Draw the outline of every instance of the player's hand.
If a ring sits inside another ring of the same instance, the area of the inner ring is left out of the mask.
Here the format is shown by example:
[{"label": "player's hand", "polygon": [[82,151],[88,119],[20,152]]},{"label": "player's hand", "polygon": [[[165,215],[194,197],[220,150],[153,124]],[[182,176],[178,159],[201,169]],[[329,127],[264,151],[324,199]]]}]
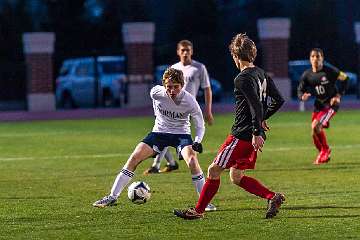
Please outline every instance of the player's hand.
[{"label": "player's hand", "polygon": [[261,124],[264,131],[269,131],[270,129],[269,125],[268,125],[266,120],[264,120],[264,122],[263,120]]},{"label": "player's hand", "polygon": [[261,152],[262,150],[263,145],[264,147],[264,140],[262,136],[261,135],[257,136],[253,135],[252,140],[252,144],[253,146],[255,151],[259,151],[258,150]]},{"label": "player's hand", "polygon": [[331,106],[335,106],[339,104],[340,104],[341,98],[341,96],[340,95],[336,95],[336,96],[330,99],[330,104]]},{"label": "player's hand", "polygon": [[201,143],[195,142],[193,142],[192,147],[193,150],[199,153],[202,153],[203,152],[203,148]]},{"label": "player's hand", "polygon": [[211,112],[206,112],[205,115],[205,120],[207,123],[207,124],[211,126],[213,124],[214,120],[214,118]]},{"label": "player's hand", "polygon": [[311,93],[304,93],[301,98],[302,101],[307,101],[311,95]]}]

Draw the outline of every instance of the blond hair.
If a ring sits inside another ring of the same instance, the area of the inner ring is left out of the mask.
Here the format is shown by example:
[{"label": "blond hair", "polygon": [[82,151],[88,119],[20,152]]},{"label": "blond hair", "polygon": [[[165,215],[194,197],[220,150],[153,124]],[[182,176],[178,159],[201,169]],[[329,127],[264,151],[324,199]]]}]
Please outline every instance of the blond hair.
[{"label": "blond hair", "polygon": [[241,60],[250,62],[254,62],[255,59],[257,54],[257,49],[255,44],[245,33],[241,33],[239,34],[238,34],[234,37],[233,38],[229,46],[230,53],[234,56]]},{"label": "blond hair", "polygon": [[184,81],[183,72],[180,70],[179,70],[172,68],[167,68],[164,73],[163,75],[162,82],[165,87],[166,80],[167,81],[171,80],[173,83],[177,83],[181,85],[182,86],[184,86]]}]

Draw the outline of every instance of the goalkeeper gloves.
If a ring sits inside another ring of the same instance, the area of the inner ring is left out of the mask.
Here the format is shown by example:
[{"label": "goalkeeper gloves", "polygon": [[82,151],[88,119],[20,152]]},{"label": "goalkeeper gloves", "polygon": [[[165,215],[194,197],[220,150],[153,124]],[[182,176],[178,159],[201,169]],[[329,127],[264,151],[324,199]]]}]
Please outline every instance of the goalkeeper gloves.
[{"label": "goalkeeper gloves", "polygon": [[201,143],[195,142],[192,144],[192,149],[197,152],[200,153],[204,152],[203,151],[203,148]]}]

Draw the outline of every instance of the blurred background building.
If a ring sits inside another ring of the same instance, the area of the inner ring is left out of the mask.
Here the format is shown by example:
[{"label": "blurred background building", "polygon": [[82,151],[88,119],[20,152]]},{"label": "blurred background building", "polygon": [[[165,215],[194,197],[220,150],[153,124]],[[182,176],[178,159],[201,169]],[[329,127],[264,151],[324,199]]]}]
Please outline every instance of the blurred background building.
[{"label": "blurred background building", "polygon": [[150,22],[154,24],[154,39],[152,45],[152,65],[154,70],[157,65],[171,64],[179,60],[176,55],[176,43],[182,39],[190,39],[194,44],[194,58],[202,62],[206,65],[211,76],[220,82],[225,92],[231,92],[233,79],[237,72],[228,51],[228,44],[235,33],[245,32],[257,42],[260,53],[255,63],[263,67],[266,60],[262,54],[264,46],[259,36],[258,23],[259,19],[274,18],[287,18],[291,24],[288,41],[288,61],[308,59],[309,50],[314,47],[320,47],[324,49],[326,60],[341,69],[355,73],[359,72],[359,54],[353,25],[360,20],[360,1],[352,0],[295,0],[291,1],[281,0],[176,0],[172,1],[158,0],[0,0],[0,109],[28,109],[27,101],[29,90],[29,70],[26,66],[26,55],[23,42],[23,34],[34,32],[52,32],[56,38],[52,55],[52,88],[47,88],[56,91],[56,79],[59,75],[62,63],[65,59],[90,56],[127,55],[122,28],[124,23],[133,22]]}]

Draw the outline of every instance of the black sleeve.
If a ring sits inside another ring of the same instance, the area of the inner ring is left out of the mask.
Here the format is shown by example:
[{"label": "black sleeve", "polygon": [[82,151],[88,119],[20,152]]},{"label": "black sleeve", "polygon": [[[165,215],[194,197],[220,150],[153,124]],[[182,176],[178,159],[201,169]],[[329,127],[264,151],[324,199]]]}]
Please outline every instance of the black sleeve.
[{"label": "black sleeve", "polygon": [[256,135],[260,135],[261,123],[263,119],[263,106],[257,94],[256,85],[255,87],[254,82],[251,76],[250,75],[248,76],[238,76],[238,77],[235,82],[235,87],[240,90],[246,99],[249,105],[250,110],[252,119],[253,130],[253,134]]},{"label": "black sleeve", "polygon": [[299,81],[299,84],[297,90],[297,94],[299,99],[301,100],[302,95],[306,92],[307,92],[307,82],[306,80],[307,76],[307,72],[305,71],[302,75]]},{"label": "black sleeve", "polygon": [[280,107],[284,104],[285,100],[284,99],[281,95],[276,86],[273,80],[268,76],[266,76],[266,77],[268,84],[268,95],[270,98],[270,103],[268,103],[266,112],[265,113],[265,120],[267,119],[280,109]]},{"label": "black sleeve", "polygon": [[339,82],[339,87],[338,92],[341,96],[345,94],[346,89],[348,88],[349,79],[348,75],[346,79],[347,80],[345,80],[340,81],[339,79],[340,84]]},{"label": "black sleeve", "polygon": [[[339,81],[339,84],[337,86],[337,93],[341,94],[339,95],[344,95],[346,90],[348,87],[349,78],[345,73],[340,71],[340,70],[335,67],[334,67],[332,68],[331,68],[334,75],[334,77],[335,81]],[[340,80],[339,78],[341,74],[345,74],[346,78],[345,80]]]}]

